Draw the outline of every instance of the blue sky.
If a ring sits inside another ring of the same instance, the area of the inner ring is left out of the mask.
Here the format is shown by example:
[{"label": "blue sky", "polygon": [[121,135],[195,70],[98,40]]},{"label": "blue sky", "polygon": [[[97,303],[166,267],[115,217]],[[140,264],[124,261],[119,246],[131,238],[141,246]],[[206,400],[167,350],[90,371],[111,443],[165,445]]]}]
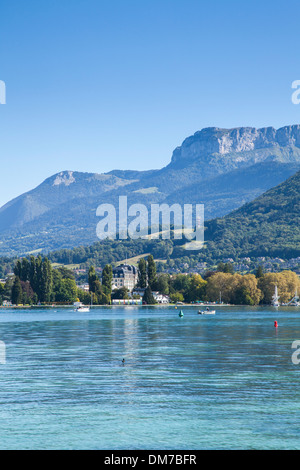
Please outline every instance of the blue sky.
[{"label": "blue sky", "polygon": [[292,82],[300,78],[299,56],[300,44],[299,21],[300,5],[299,1],[161,0],[34,0],[0,0],[0,79],[6,82],[8,103],[0,106],[0,145],[1,167],[0,204],[36,186],[49,176],[63,170],[105,172],[115,169],[142,169],[159,168],[168,164],[174,149],[188,136],[204,127],[272,126],[276,128],[300,122],[300,107],[291,103]]}]

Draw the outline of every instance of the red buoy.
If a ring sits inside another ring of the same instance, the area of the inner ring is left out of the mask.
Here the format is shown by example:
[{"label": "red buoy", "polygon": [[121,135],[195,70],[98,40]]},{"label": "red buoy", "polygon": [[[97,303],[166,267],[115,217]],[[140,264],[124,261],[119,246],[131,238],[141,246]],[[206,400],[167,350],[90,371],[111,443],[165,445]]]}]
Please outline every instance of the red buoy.
[{"label": "red buoy", "polygon": [[274,321],[274,327],[278,328],[276,327],[278,327],[278,322],[276,321]]}]

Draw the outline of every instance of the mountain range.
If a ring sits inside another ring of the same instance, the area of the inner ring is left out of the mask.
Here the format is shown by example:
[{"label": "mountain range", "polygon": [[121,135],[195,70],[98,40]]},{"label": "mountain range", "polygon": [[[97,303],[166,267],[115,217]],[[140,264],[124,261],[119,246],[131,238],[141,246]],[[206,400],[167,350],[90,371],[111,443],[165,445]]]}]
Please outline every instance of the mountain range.
[{"label": "mountain range", "polygon": [[222,252],[223,257],[233,257],[237,259],[243,257],[257,257],[266,256],[286,259],[300,257],[300,171],[282,183],[264,193],[251,202],[246,204],[222,218],[217,218],[206,223],[205,238],[210,257],[217,256],[217,252]]},{"label": "mountain range", "polygon": [[[127,195],[129,204],[138,203],[149,205],[153,203],[204,203],[206,220],[215,219],[208,223],[206,236],[210,237],[213,232],[212,227],[221,227],[219,220],[225,220],[229,227],[236,215],[235,210],[243,206],[242,210],[257,197],[288,179],[300,169],[300,125],[291,125],[277,130],[271,127],[259,129],[248,127],[230,129],[206,128],[185,139],[181,146],[174,150],[170,163],[162,169],[145,171],[123,170],[114,170],[106,174],[84,173],[70,170],[61,172],[48,178],[36,188],[10,201],[0,209],[0,254],[12,256],[41,251],[43,252],[91,244],[97,241],[96,228],[99,219],[96,215],[96,210],[100,203],[110,203],[117,206],[119,195]],[[222,229],[217,237],[224,236]]]},{"label": "mountain range", "polygon": [[137,262],[140,257],[145,257],[150,253],[155,257],[157,261],[161,260],[165,269],[186,265],[195,266],[200,262],[206,262],[208,267],[214,266],[217,262],[232,259],[236,261],[249,257],[253,259],[260,257],[281,258],[287,259],[300,257],[300,170],[284,182],[269,190],[240,208],[223,217],[210,220],[205,223],[205,246],[199,251],[189,251],[185,250],[186,240],[154,240],[149,238],[134,240],[103,240],[86,247],[81,246],[70,250],[63,249],[49,253],[50,260],[55,263],[67,265],[83,265],[88,266],[92,264],[101,267],[108,263],[124,262],[125,258],[131,258],[131,262]]}]

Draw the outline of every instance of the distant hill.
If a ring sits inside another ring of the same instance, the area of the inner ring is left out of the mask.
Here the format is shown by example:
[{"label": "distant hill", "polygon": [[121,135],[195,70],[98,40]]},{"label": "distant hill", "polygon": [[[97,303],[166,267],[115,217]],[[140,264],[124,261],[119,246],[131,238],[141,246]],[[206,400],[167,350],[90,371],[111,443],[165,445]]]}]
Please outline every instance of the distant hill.
[{"label": "distant hill", "polygon": [[300,256],[300,172],[297,173],[284,182],[266,192],[251,202],[222,218],[218,218],[208,222],[205,234],[205,238],[207,245],[207,250],[213,257],[220,253],[225,257],[239,257],[248,256],[253,257],[264,256],[290,258]]},{"label": "distant hill", "polygon": [[152,203],[204,203],[206,220],[224,216],[282,182],[300,169],[300,124],[276,130],[270,127],[261,129],[249,128],[222,129],[216,128],[207,128],[195,133],[174,150],[170,164],[161,169],[145,171],[125,170],[114,170],[106,174],[100,174],[65,171],[50,177],[36,188],[10,201],[0,209],[0,255],[19,255],[31,252],[46,251],[92,244],[97,241],[96,234],[96,226],[99,220],[96,216],[96,210],[100,203],[110,203],[117,206],[119,195],[127,195],[129,204],[142,203],[148,206]]},{"label": "distant hill", "polygon": [[[267,162],[258,163],[249,167],[234,170],[211,179],[185,186],[184,190],[180,196],[182,204],[187,203],[197,204],[200,200],[205,206],[205,216],[206,220],[224,215],[240,207],[244,204],[254,199],[269,189],[281,183],[297,172],[300,168],[299,163],[289,163],[287,164],[267,161]],[[175,203],[178,199],[177,192],[171,194],[167,197],[165,202],[170,204]]]}]

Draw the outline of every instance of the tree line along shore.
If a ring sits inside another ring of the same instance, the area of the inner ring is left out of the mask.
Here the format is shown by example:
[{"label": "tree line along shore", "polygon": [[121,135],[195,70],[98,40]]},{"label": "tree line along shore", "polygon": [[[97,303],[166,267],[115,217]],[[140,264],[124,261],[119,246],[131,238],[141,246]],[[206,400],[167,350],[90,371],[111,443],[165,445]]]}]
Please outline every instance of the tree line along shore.
[{"label": "tree line along shore", "polygon": [[[138,276],[137,285],[143,292],[143,305],[152,305],[156,303],[152,293],[155,291],[169,297],[169,302],[175,304],[179,302],[189,304],[197,302],[210,302],[235,305],[267,305],[271,303],[276,284],[281,302],[286,303],[292,299],[296,292],[300,292],[300,281],[298,276],[295,272],[287,270],[277,273],[266,273],[259,267],[255,274],[239,274],[234,272],[230,263],[220,263],[215,271],[208,271],[202,276],[198,274],[177,274],[157,273],[154,257],[150,255],[146,258],[140,258],[138,265]],[[105,265],[101,275],[97,273],[94,266],[90,266],[87,277],[88,291],[84,290],[77,286],[74,274],[71,270],[64,267],[54,268],[48,258],[30,256],[30,258],[23,258],[16,261],[13,274],[4,283],[0,283],[0,305],[30,306],[43,305],[71,305],[75,302],[79,301],[87,305],[111,305],[114,299],[123,300],[136,297],[124,287],[112,290],[113,269],[110,264]]]}]

